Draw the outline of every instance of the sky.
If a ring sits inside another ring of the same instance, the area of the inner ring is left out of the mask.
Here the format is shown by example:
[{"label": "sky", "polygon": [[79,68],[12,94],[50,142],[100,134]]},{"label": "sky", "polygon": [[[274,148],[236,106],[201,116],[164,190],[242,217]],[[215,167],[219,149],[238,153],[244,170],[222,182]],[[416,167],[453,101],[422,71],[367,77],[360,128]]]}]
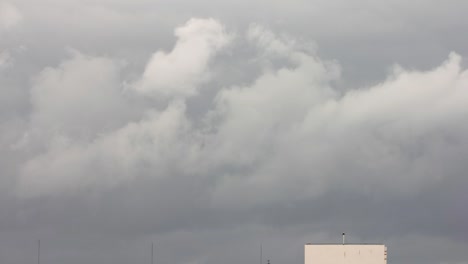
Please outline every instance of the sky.
[{"label": "sky", "polygon": [[302,264],[305,243],[341,243],[341,232],[346,232],[350,243],[386,243],[390,264],[468,264],[468,227],[468,71],[467,0],[404,0],[242,0],[234,1],[132,0],[0,0],[0,262],[11,264],[37,263],[37,241],[41,240],[41,264],[105,264],[150,263],[152,242],[156,264],[247,264],[260,262],[260,246],[271,264]]}]

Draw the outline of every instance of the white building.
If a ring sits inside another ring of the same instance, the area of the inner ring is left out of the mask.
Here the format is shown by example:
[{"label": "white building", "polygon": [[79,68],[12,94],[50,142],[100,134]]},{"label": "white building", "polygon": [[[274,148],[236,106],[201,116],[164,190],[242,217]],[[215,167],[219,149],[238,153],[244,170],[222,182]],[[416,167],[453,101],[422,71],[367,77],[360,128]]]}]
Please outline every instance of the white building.
[{"label": "white building", "polygon": [[381,244],[309,244],[311,243],[305,245],[305,264],[387,264],[387,249],[385,245]]}]

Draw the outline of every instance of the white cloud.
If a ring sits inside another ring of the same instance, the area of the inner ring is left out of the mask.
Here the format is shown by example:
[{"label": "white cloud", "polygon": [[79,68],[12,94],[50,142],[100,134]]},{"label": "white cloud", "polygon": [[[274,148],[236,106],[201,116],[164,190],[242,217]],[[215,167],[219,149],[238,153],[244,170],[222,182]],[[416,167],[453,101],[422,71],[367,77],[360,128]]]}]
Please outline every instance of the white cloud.
[{"label": "white cloud", "polygon": [[272,32],[262,26],[257,24],[252,24],[247,31],[246,38],[255,45],[262,51],[270,54],[277,54],[283,56],[287,56],[294,52],[296,44],[294,39],[284,36],[280,38]]},{"label": "white cloud", "polygon": [[0,2],[0,28],[7,30],[11,28],[16,25],[22,21],[23,17],[19,10],[13,5],[7,2]]},{"label": "white cloud", "polygon": [[[221,204],[252,206],[250,201],[265,203],[288,200],[293,193],[296,199],[303,199],[325,193],[335,186],[346,186],[347,191],[367,192],[372,189],[384,192],[414,193],[428,185],[444,180],[444,170],[451,159],[468,154],[464,144],[456,145],[443,143],[446,137],[465,143],[468,129],[464,122],[468,113],[468,92],[465,88],[468,84],[468,71],[460,69],[460,56],[451,53],[449,60],[436,69],[425,72],[407,71],[403,70],[376,86],[356,91],[351,91],[341,96],[332,92],[327,83],[327,75],[335,71],[326,68],[324,63],[305,55],[304,59],[295,69],[284,69],[263,75],[251,86],[221,91],[219,99],[223,124],[219,127],[213,159],[220,159],[229,164],[238,166],[240,172],[227,175],[217,190],[214,200]],[[229,197],[241,192],[243,201],[232,201]]]},{"label": "white cloud", "polygon": [[[375,86],[340,94],[333,89],[333,82],[339,79],[339,64],[321,60],[315,54],[289,47],[290,51],[280,53],[292,66],[266,70],[251,84],[220,89],[202,123],[195,123],[186,116],[187,106],[177,100],[171,100],[168,108],[158,111],[149,109],[145,117],[103,134],[88,142],[83,143],[72,136],[54,138],[44,152],[30,159],[21,170],[20,189],[29,196],[46,195],[92,186],[99,188],[110,188],[144,175],[158,181],[172,176],[184,182],[190,180],[212,179],[212,205],[222,207],[233,206],[250,208],[254,205],[289,200],[292,194],[298,199],[307,199],[341,186],[358,193],[378,190],[383,193],[414,193],[426,186],[444,180],[446,166],[458,166],[457,170],[463,170],[464,163],[451,164],[458,157],[468,155],[466,143],[468,106],[468,72],[460,67],[460,57],[454,54],[442,65],[432,70],[423,72],[399,69],[386,80]],[[57,69],[49,69],[42,73],[33,92],[33,101],[38,111],[34,120],[52,120],[46,124],[55,124],[58,119],[68,127],[82,119],[81,126],[91,125],[112,116],[111,112],[91,111],[89,115],[80,112],[84,105],[91,109],[99,109],[99,97],[114,102],[106,105],[122,104],[115,93],[109,92],[116,83],[116,67],[107,59],[92,59],[79,56],[69,62],[64,63]],[[173,52],[161,57],[166,64],[174,54],[190,54],[193,50],[193,38],[207,51],[207,39],[222,46],[217,34],[206,33],[197,26],[186,26],[177,31],[179,39]],[[276,58],[278,49],[270,53],[269,42],[276,47],[289,46],[268,32],[268,41],[263,37],[250,39],[266,50],[261,56]],[[171,76],[185,76],[196,84],[187,68],[171,67]],[[207,56],[192,58],[195,68],[206,70]],[[167,95],[189,96],[190,90],[167,91]],[[170,78],[163,82],[180,85],[179,80]],[[205,37],[193,37],[195,31]],[[213,28],[223,28],[214,21]],[[105,89],[96,94],[97,86]],[[75,87],[70,91],[63,87]],[[148,74],[149,65],[144,74]]]},{"label": "white cloud", "polygon": [[102,135],[89,143],[77,142],[70,138],[57,137],[49,144],[48,151],[32,159],[23,167],[20,179],[19,191],[22,196],[28,197],[40,195],[61,194],[65,192],[72,193],[87,188],[108,189],[134,179],[140,170],[139,166],[147,164],[154,170],[153,177],[164,177],[172,165],[182,166],[190,158],[189,145],[183,139],[185,132],[191,127],[184,115],[186,107],[181,103],[173,103],[163,112],[149,111],[141,121],[129,124],[115,131]]},{"label": "white cloud", "polygon": [[183,26],[176,29],[175,34],[178,39],[176,44],[172,51],[168,53],[161,51],[154,53],[148,63],[140,81],[135,87],[137,91],[143,94],[156,97],[176,97],[180,96],[184,97],[196,94],[199,85],[210,78],[209,64],[214,55],[230,41],[230,37],[225,31],[224,26],[214,19],[191,19]]}]

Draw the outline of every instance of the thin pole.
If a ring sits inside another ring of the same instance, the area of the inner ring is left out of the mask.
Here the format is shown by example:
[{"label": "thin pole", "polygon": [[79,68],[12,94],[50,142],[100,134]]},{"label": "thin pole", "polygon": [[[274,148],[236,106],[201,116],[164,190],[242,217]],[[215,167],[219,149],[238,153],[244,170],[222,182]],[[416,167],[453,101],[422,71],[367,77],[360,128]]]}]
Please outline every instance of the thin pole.
[{"label": "thin pole", "polygon": [[260,264],[263,264],[263,254],[262,249],[262,245],[261,243],[260,252]]},{"label": "thin pole", "polygon": [[153,264],[154,252],[154,243],[152,243],[151,246],[151,264]]},{"label": "thin pole", "polygon": [[38,240],[38,246],[37,259],[37,263],[40,264],[40,246],[41,248],[40,240]]}]

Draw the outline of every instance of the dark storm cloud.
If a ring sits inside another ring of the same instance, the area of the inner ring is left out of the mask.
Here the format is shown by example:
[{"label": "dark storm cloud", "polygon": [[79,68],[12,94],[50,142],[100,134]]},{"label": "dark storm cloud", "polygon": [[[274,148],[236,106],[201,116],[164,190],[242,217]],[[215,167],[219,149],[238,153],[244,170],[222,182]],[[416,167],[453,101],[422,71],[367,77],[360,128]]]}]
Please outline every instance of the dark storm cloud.
[{"label": "dark storm cloud", "polygon": [[0,158],[0,259],[7,264],[35,261],[35,240],[43,240],[43,263],[131,263],[149,261],[149,244],[155,242],[158,263],[234,263],[258,261],[259,246],[263,243],[265,256],[275,263],[301,263],[303,243],[337,241],[342,230],[351,234],[351,241],[388,243],[391,263],[466,263],[466,201],[468,141],[468,74],[462,59],[467,53],[463,35],[453,33],[468,24],[462,10],[466,4],[458,1],[438,3],[395,1],[255,1],[187,3],[183,1],[41,1],[41,5],[24,0],[0,3]]}]

